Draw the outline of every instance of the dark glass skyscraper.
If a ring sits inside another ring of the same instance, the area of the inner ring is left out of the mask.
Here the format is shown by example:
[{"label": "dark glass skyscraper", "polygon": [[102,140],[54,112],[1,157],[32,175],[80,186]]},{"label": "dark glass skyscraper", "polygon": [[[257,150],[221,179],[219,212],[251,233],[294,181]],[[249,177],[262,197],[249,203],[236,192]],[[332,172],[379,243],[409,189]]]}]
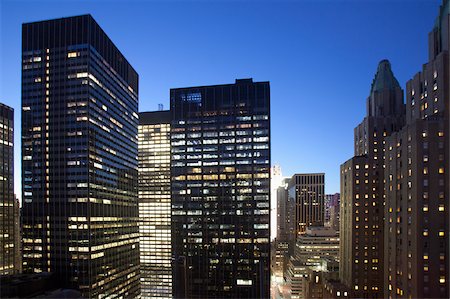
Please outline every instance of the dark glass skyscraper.
[{"label": "dark glass skyscraper", "polygon": [[24,24],[22,30],[22,119],[23,247],[24,267],[27,272],[56,272],[63,286],[80,289],[85,296],[108,298],[137,296],[139,292],[139,246],[137,182],[138,156],[137,136],[138,132],[138,75],[113,43],[90,15],[67,18]]},{"label": "dark glass skyscraper", "polygon": [[19,232],[18,222],[19,220],[19,207],[14,195],[14,178],[13,155],[14,142],[13,138],[14,134],[14,111],[12,108],[0,103],[0,157],[1,161],[0,168],[0,275],[11,274],[17,273],[20,269]]},{"label": "dark glass skyscraper", "polygon": [[270,94],[269,82],[255,82],[251,79],[242,79],[233,84],[172,89],[170,93],[172,118],[171,133],[171,153],[172,223],[174,266],[174,296],[178,298],[269,298],[270,256]]}]

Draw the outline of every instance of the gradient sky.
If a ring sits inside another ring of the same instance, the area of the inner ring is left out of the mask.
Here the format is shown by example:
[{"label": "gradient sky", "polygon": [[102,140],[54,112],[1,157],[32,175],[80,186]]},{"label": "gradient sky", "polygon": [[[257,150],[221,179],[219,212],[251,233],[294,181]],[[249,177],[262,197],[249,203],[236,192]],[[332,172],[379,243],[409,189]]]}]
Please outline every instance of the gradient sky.
[{"label": "gradient sky", "polygon": [[138,72],[140,77],[140,111],[157,110],[159,102],[169,109],[169,88],[233,83],[236,78],[252,78],[256,81],[271,81],[272,163],[281,165],[284,176],[307,172],[326,172],[326,193],[339,192],[339,165],[353,156],[353,129],[365,116],[365,103],[379,60],[390,59],[394,73],[402,86],[427,62],[427,38],[438,12],[441,0],[363,0],[345,1],[341,0],[279,1],[143,1],[70,0],[44,1],[0,0],[0,101],[15,108],[15,191],[20,198],[20,187],[21,27],[21,23],[90,13]]}]

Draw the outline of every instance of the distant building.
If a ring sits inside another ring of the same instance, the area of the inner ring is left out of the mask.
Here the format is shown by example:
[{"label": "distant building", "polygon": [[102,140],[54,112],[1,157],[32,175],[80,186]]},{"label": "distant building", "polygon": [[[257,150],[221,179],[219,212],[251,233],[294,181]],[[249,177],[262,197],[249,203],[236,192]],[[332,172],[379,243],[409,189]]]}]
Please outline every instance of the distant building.
[{"label": "distant building", "polygon": [[285,178],[282,182],[281,186],[277,188],[276,192],[277,200],[277,241],[284,242],[291,242],[295,241],[295,202],[294,198],[289,197],[288,192],[289,178]]},{"label": "distant building", "polygon": [[170,111],[155,111],[153,112],[140,112],[139,117],[139,149],[138,153],[139,167],[139,215],[140,245],[141,294],[142,298],[172,298],[172,261],[171,238],[170,157],[170,128],[171,118]]},{"label": "distant building", "polygon": [[19,205],[14,194],[14,112],[13,108],[0,103],[0,157],[1,161],[0,176],[1,177],[0,184],[0,275],[18,274],[21,268],[20,247],[19,214]]},{"label": "distant building", "polygon": [[271,178],[270,176],[271,181],[270,185],[271,187],[271,209],[270,213],[271,221],[271,241],[278,237],[278,196],[277,191],[279,187],[283,185],[283,179],[281,167],[280,165],[275,165],[271,167]]},{"label": "distant building", "polygon": [[294,254],[287,263],[286,276],[287,286],[290,291],[291,298],[308,298],[306,294],[306,286],[308,278],[308,273],[309,269],[323,271],[323,261],[326,259],[337,260],[339,255],[339,237],[335,231],[327,227],[320,226],[322,227],[310,227],[306,228],[305,233],[298,236]]},{"label": "distant building", "polygon": [[255,82],[251,79],[240,79],[232,84],[171,89],[170,93],[172,122],[171,132],[172,247],[174,256],[173,285],[174,298],[268,298],[270,290],[270,104],[270,89],[269,82]]},{"label": "distant building", "polygon": [[325,223],[329,226],[335,230],[339,230],[340,205],[340,196],[339,192],[334,194],[327,194],[325,197]]},{"label": "distant building", "polygon": [[307,226],[319,226],[324,225],[324,200],[325,196],[324,192],[325,180],[325,175],[322,173],[317,173],[315,174],[296,174],[289,180],[288,191],[289,201],[293,201],[295,204],[295,232],[296,236],[305,232]]}]

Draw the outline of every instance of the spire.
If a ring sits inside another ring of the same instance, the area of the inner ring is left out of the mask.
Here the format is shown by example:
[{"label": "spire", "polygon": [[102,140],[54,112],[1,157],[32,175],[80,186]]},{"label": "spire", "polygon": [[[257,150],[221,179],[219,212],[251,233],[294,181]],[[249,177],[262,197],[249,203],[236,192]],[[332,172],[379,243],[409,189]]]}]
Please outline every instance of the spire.
[{"label": "spire", "polygon": [[375,77],[373,80],[370,93],[373,94],[374,92],[384,90],[384,89],[393,90],[397,88],[401,88],[391,69],[391,65],[389,61],[387,59],[383,59],[385,60],[380,61]]}]

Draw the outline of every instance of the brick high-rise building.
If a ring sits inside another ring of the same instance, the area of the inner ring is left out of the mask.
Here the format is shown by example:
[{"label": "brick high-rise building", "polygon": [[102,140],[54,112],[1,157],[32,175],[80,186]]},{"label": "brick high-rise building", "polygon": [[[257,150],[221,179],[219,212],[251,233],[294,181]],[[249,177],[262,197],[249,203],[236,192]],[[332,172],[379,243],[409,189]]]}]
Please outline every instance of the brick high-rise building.
[{"label": "brick high-rise building", "polygon": [[113,43],[90,15],[79,16],[24,24],[22,28],[22,133],[23,263],[25,272],[54,272],[63,288],[77,288],[87,297],[139,297],[139,265],[138,186],[138,75]]},{"label": "brick high-rise building", "polygon": [[392,72],[390,62],[383,59],[379,64],[367,101],[367,114],[363,121],[355,129],[355,157],[341,165],[341,196],[340,225],[340,278],[343,284],[353,291],[354,297],[373,298],[380,298],[384,297],[383,288],[384,225],[384,145],[386,138],[394,132],[400,130],[404,123],[404,115],[403,92]]},{"label": "brick high-rise building", "polygon": [[385,236],[384,281],[386,298],[449,298],[449,263],[450,259],[449,244],[449,168],[449,104],[450,100],[449,71],[450,3],[444,0],[439,15],[429,36],[429,61],[422,66],[422,70],[406,83],[406,124],[403,129],[386,139],[386,151],[385,186],[386,194],[385,217]]}]

